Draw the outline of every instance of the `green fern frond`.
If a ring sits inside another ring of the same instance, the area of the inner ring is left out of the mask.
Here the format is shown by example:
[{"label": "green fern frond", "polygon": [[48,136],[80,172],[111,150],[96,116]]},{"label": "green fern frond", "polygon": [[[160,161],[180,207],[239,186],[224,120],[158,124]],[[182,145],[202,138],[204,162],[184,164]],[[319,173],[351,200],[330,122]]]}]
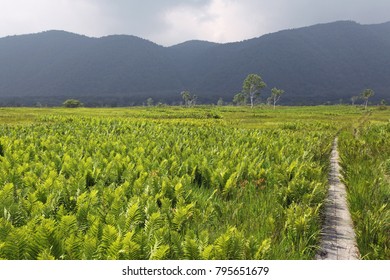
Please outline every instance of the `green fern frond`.
[{"label": "green fern frond", "polygon": [[215,254],[215,246],[211,244],[205,247],[204,247],[200,254],[200,258],[203,260],[211,260],[216,259]]},{"label": "green fern frond", "polygon": [[243,235],[234,227],[230,227],[228,230],[215,241],[216,257],[219,259],[227,259],[231,260],[238,259],[243,259],[245,252],[245,240]]},{"label": "green fern frond", "polygon": [[266,258],[267,254],[269,251],[271,247],[271,239],[269,238],[264,240],[263,240],[261,245],[259,246],[258,250],[255,255],[255,259],[261,260],[262,259]]},{"label": "green fern frond", "polygon": [[35,229],[35,233],[32,237],[32,241],[30,245],[30,259],[36,259],[43,251],[47,251],[57,259],[63,254],[62,244],[63,240],[58,237],[55,233],[55,229],[56,225],[54,220],[48,219],[41,219]]},{"label": "green fern frond", "polygon": [[195,203],[192,203],[185,206],[179,206],[175,209],[174,216],[172,220],[174,227],[177,231],[181,232],[186,222],[187,221],[192,217],[193,213],[193,209],[195,205]]},{"label": "green fern frond", "polygon": [[161,214],[158,212],[156,212],[152,214],[146,222],[145,225],[145,232],[147,235],[150,241],[153,236],[155,231],[163,225],[163,220]]},{"label": "green fern frond", "polygon": [[95,219],[91,225],[88,229],[86,235],[91,236],[89,237],[94,237],[100,240],[103,233],[103,225],[100,219]]},{"label": "green fern frond", "polygon": [[4,241],[7,237],[10,232],[12,231],[13,227],[11,223],[5,219],[4,218],[0,218],[0,241]]},{"label": "green fern frond", "polygon": [[200,256],[199,243],[197,240],[190,238],[186,238],[183,245],[184,255],[185,259],[191,260],[195,260],[200,259]]},{"label": "green fern frond", "polygon": [[123,249],[123,244],[119,235],[116,240],[110,245],[109,246],[107,250],[107,254],[106,259],[111,260],[116,260],[120,259],[120,256],[123,252],[122,247]]},{"label": "green fern frond", "polygon": [[169,246],[167,245],[161,245],[161,242],[157,239],[156,238],[154,245],[151,247],[149,259],[152,260],[164,260],[169,250]]},{"label": "green fern frond", "polygon": [[126,214],[126,228],[129,229],[133,229],[137,227],[142,221],[142,216],[139,207],[139,203],[137,202],[128,207]]},{"label": "green fern frond", "polygon": [[125,236],[123,240],[123,248],[121,254],[123,257],[120,258],[123,259],[127,259],[134,260],[141,259],[141,249],[140,251],[141,246],[138,244],[136,242],[133,238],[134,236],[134,232],[128,232]]},{"label": "green fern frond", "polygon": [[55,258],[51,253],[49,249],[46,249],[44,250],[38,254],[37,258],[35,259],[40,260],[55,260]]},{"label": "green fern frond", "polygon": [[111,225],[105,225],[103,228],[103,232],[101,242],[98,247],[99,257],[99,258],[104,259],[106,259],[108,253],[108,249],[111,245],[118,237],[118,233],[115,227]]},{"label": "green fern frond", "polygon": [[79,237],[78,237],[73,234],[65,240],[64,244],[65,254],[64,259],[72,260],[76,260],[81,259],[81,251],[83,244],[83,240]]},{"label": "green fern frond", "polygon": [[2,250],[2,254],[6,259],[13,260],[23,260],[28,259],[29,253],[29,245],[32,241],[30,239],[31,235],[26,227],[22,227],[20,228],[16,228],[11,231],[5,240],[5,244]]},{"label": "green fern frond", "polygon": [[65,240],[65,239],[78,231],[77,217],[74,215],[67,215],[62,217],[60,222],[58,225],[56,232],[59,238],[63,240]]},{"label": "green fern frond", "polygon": [[83,243],[82,255],[82,259],[91,260],[95,259],[97,254],[98,244],[98,239],[95,237],[89,236],[85,236]]}]

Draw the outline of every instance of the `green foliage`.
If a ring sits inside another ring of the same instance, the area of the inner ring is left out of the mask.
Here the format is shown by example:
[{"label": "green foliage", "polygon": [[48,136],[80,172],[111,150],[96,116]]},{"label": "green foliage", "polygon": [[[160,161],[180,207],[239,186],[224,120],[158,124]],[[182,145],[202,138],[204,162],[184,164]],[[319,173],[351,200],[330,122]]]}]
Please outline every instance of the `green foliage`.
[{"label": "green foliage", "polygon": [[354,221],[358,245],[362,259],[390,259],[390,205],[389,201],[390,193],[390,170],[389,166],[390,150],[390,123],[386,124],[370,124],[364,127],[357,128],[354,132],[350,131],[346,131],[341,135],[340,148],[342,161],[342,165],[344,172],[343,176],[348,189],[348,200],[353,221]]},{"label": "green foliage", "polygon": [[63,102],[63,106],[66,108],[76,108],[81,107],[83,106],[83,102],[82,104],[79,100],[73,99],[69,99]]},{"label": "green foliage", "polygon": [[233,100],[233,104],[238,105],[246,105],[247,101],[247,96],[243,93],[241,92],[234,95]]},{"label": "green foliage", "polygon": [[373,96],[374,96],[374,91],[371,89],[366,89],[361,93],[360,97],[364,100],[365,100],[365,109],[367,109],[368,101],[369,98]]},{"label": "green foliage", "polygon": [[259,95],[260,94],[260,90],[267,86],[266,85],[265,83],[259,75],[255,74],[249,74],[246,78],[243,83],[242,93],[246,96],[250,98],[251,103],[251,107],[253,107],[255,97]]},{"label": "green foliage", "polygon": [[196,104],[197,96],[194,94],[192,94],[188,91],[183,91],[182,90],[181,95],[184,101],[184,105],[188,107],[191,107],[195,105]]},{"label": "green foliage", "polygon": [[[339,127],[361,115],[359,110],[350,106],[334,108],[286,108],[276,113],[273,109],[227,107],[215,108],[142,108],[135,110],[85,110],[78,111],[59,109],[56,114],[41,114],[33,124],[1,125],[0,141],[5,151],[0,161],[0,258],[7,259],[311,259],[318,244],[322,207],[326,192],[329,152],[333,136]],[[373,248],[377,253],[387,239],[385,234],[378,232],[387,217],[386,200],[382,199],[362,220],[379,216],[378,224],[370,224],[370,235],[378,241]],[[378,138],[374,149],[382,152],[380,144],[387,145],[387,127],[382,127],[376,131]],[[209,112],[218,112],[224,119],[206,118]],[[357,141],[358,150],[364,155],[368,148]],[[381,169],[388,170],[389,165],[382,161]],[[294,117],[300,116],[306,121],[295,121]],[[380,186],[386,177],[374,183]],[[262,129],[249,129],[261,125]]]},{"label": "green foliage", "polygon": [[275,88],[272,88],[271,93],[271,95],[270,100],[272,101],[274,109],[275,109],[276,103],[280,100],[281,96],[282,95],[284,94],[284,90],[279,89]]}]

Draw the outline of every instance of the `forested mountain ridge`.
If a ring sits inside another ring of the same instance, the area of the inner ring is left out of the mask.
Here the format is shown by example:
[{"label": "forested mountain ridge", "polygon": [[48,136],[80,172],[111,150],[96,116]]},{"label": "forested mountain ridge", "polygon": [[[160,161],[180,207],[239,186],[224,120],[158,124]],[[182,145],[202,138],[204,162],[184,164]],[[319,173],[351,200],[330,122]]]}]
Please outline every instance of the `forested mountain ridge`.
[{"label": "forested mountain ridge", "polygon": [[235,94],[241,90],[243,81],[250,72],[260,74],[268,86],[261,95],[264,102],[272,87],[282,88],[286,93],[281,100],[280,104],[316,104],[346,102],[366,88],[372,88],[375,92],[373,103],[383,99],[390,100],[390,22],[376,25],[362,25],[349,21],[341,21],[296,29],[286,30],[239,42],[223,44],[201,41],[190,41],[169,47],[165,47],[137,37],[125,35],[115,35],[98,38],[92,38],[62,31],[50,31],[28,35],[10,36],[0,39],[0,105],[60,105],[66,98],[76,98],[90,106],[123,106],[141,104],[150,96],[156,101],[172,104],[181,103],[180,91],[188,90],[197,95],[201,103],[215,103],[220,97],[224,100],[230,102]]}]

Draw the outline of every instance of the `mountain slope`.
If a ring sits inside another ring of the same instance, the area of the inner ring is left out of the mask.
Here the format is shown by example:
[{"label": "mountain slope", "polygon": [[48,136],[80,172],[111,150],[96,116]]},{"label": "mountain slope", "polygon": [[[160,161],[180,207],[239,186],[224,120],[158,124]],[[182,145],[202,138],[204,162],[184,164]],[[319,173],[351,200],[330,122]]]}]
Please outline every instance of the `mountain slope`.
[{"label": "mountain slope", "polygon": [[[377,93],[377,97],[389,97],[390,79],[386,78],[390,76],[390,58],[388,38],[390,38],[390,27],[382,30],[374,29],[370,26],[363,26],[350,22],[336,22],[338,23],[320,25],[294,30],[283,31],[243,42],[224,45],[208,54],[208,74],[201,86],[211,92],[220,89],[220,93],[233,88],[239,91],[242,81],[248,73],[260,73],[268,85],[268,90],[275,86],[287,90],[284,99],[294,103],[318,103],[343,99],[348,99],[353,95],[359,94],[362,89],[368,87],[373,88]],[[225,77],[229,77],[227,84]]]},{"label": "mountain slope", "polygon": [[231,101],[234,94],[241,90],[242,82],[249,73],[259,73],[268,85],[262,94],[264,100],[272,87],[282,88],[287,92],[280,102],[286,104],[321,104],[327,102],[337,103],[341,98],[347,103],[352,95],[357,95],[365,88],[373,88],[376,93],[374,101],[390,98],[390,23],[371,25],[361,25],[349,20],[291,30],[287,30],[240,42],[225,44],[219,44],[202,41],[190,41],[167,48],[133,36],[110,36],[99,38],[91,38],[61,31],[51,31],[28,35],[0,38],[0,105],[33,105],[38,102],[50,105],[59,105],[67,98],[78,98],[88,105],[122,105],[141,104],[149,97],[161,102],[176,103],[181,102],[179,93],[183,90],[189,90],[198,95],[201,102],[215,102],[220,96],[226,101]]}]

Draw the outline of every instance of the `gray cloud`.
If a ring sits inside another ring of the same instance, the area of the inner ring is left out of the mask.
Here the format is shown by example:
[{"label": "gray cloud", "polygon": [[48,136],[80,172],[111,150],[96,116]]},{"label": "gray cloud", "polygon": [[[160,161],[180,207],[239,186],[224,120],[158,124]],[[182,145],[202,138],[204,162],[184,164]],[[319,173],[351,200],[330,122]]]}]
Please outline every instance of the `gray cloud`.
[{"label": "gray cloud", "polygon": [[306,0],[189,0],[77,0],[3,0],[0,12],[0,37],[8,35],[29,33],[52,29],[61,29],[91,36],[102,36],[110,34],[130,34],[142,37],[165,45],[169,45],[191,39],[199,39],[222,42],[241,40],[284,29],[293,28],[338,20],[353,20],[365,24],[389,21],[390,0],[330,0],[326,1]]}]

